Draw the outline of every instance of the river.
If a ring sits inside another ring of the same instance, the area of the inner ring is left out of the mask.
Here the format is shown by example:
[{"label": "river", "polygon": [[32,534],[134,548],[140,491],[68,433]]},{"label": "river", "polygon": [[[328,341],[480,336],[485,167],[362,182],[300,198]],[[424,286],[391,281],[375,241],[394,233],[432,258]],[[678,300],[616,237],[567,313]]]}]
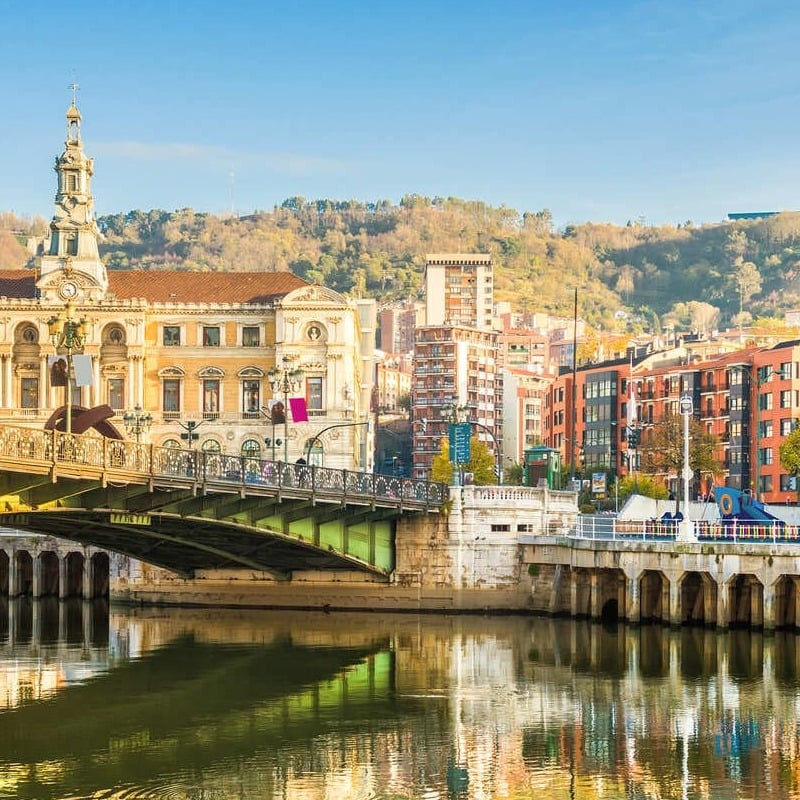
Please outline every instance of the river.
[{"label": "river", "polygon": [[800,638],[794,634],[617,626],[535,617],[356,614],[214,609],[108,609],[104,604],[22,600],[0,601],[0,798],[38,799],[269,800],[467,800],[689,798],[800,798]]}]

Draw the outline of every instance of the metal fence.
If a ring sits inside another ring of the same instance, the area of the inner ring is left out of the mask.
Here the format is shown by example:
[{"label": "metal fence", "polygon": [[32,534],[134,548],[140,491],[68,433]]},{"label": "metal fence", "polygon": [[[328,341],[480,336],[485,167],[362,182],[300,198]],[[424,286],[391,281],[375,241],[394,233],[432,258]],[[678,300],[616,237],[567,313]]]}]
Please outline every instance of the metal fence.
[{"label": "metal fence", "polygon": [[24,471],[24,463],[85,466],[111,473],[127,472],[158,479],[187,479],[193,482],[298,490],[305,493],[329,496],[371,498],[393,506],[411,505],[438,508],[447,500],[448,490],[445,484],[401,477],[260,459],[247,455],[232,455],[171,447],[161,447],[130,441],[109,439],[92,435],[70,434],[58,431],[0,425],[0,457],[19,465],[19,471]]},{"label": "metal fence", "polygon": [[[611,516],[595,515],[579,515],[575,530],[571,535],[577,538],[612,541],[677,541],[681,522],[674,520],[621,520]],[[800,526],[787,524],[779,520],[764,522],[754,522],[738,520],[692,520],[691,526],[694,537],[699,542],[758,543],[800,543]]]}]

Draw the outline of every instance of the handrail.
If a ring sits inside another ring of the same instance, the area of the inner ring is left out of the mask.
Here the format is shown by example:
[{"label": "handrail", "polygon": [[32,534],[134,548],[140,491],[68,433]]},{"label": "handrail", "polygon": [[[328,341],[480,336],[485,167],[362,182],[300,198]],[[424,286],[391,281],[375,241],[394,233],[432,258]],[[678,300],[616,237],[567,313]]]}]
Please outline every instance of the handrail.
[{"label": "handrail", "polygon": [[445,484],[422,480],[267,460],[246,455],[228,455],[191,449],[156,446],[145,443],[28,427],[0,425],[0,457],[24,468],[25,463],[45,465],[55,470],[71,466],[90,468],[114,474],[136,474],[153,479],[186,479],[198,483],[299,490],[315,495],[382,500],[390,505],[435,508],[441,507],[448,498],[448,489]]}]

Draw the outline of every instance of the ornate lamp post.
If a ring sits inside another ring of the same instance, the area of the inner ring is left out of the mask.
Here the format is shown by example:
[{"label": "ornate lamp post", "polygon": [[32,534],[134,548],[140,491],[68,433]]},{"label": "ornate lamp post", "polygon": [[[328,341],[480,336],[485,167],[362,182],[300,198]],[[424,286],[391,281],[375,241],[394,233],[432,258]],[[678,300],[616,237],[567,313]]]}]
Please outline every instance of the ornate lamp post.
[{"label": "ornate lamp post", "polygon": [[694,412],[692,395],[686,392],[681,395],[680,402],[680,412],[683,417],[683,476],[684,514],[678,539],[685,541],[694,541],[693,529],[689,514],[689,484],[692,473],[689,461],[689,420]]},{"label": "ornate lamp post", "polygon": [[136,405],[133,411],[126,412],[123,416],[123,420],[127,434],[135,436],[137,442],[140,442],[142,434],[146,434],[150,430],[153,420],[152,415],[148,412],[144,412],[140,405]]},{"label": "ornate lamp post", "polygon": [[[66,358],[66,365],[64,370],[66,419],[66,433],[72,433],[72,385],[74,377],[73,352],[83,348],[86,337],[86,319],[82,318],[78,320],[74,320],[74,307],[67,302],[63,321],[60,317],[54,316],[48,320],[48,331],[50,339],[57,352],[63,351]],[[52,376],[56,374],[57,360],[53,366]]]},{"label": "ornate lamp post", "polygon": [[[292,359],[284,354],[282,361],[282,366],[275,366],[268,373],[268,378],[274,395],[282,395],[283,399],[284,447],[284,462],[288,462],[288,402],[290,393],[295,392],[299,389],[302,376],[302,371],[292,366]],[[271,411],[275,414],[275,405]]]}]

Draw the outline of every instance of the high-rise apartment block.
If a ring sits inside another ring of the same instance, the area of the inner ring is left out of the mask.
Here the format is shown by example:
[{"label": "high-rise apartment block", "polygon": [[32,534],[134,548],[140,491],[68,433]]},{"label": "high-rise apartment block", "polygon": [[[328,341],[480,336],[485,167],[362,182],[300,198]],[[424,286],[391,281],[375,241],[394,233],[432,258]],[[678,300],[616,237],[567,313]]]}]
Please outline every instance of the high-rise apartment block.
[{"label": "high-rise apartment block", "polygon": [[493,269],[491,256],[486,254],[428,254],[426,258],[425,286],[426,290],[426,325],[446,325],[470,327],[485,330],[493,330]]}]

